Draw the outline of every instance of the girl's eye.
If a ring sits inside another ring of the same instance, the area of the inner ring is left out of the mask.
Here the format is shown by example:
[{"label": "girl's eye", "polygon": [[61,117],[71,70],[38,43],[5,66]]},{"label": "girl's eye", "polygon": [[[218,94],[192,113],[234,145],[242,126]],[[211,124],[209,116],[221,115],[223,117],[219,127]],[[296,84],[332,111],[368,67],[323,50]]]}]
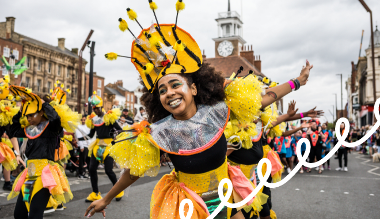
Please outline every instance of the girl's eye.
[{"label": "girl's eye", "polygon": [[174,88],[178,88],[176,87],[183,85],[182,83],[178,82],[179,83],[175,83],[171,86]]},{"label": "girl's eye", "polygon": [[162,89],[160,90],[159,91],[160,96],[161,95],[165,93],[166,91],[166,89]]}]

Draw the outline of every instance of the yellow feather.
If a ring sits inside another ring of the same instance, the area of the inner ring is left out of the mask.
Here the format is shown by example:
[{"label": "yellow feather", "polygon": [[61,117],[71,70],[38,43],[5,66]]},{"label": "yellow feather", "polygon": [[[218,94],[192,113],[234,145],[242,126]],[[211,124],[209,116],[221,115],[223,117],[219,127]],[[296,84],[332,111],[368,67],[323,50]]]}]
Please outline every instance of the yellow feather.
[{"label": "yellow feather", "polygon": [[137,19],[137,13],[131,9],[129,8],[127,8],[127,13],[130,19],[133,20]]},{"label": "yellow feather", "polygon": [[144,68],[144,73],[149,74],[153,71],[154,67],[154,65],[150,63],[148,63],[144,66],[143,70]]},{"label": "yellow feather", "polygon": [[104,56],[109,60],[112,61],[112,60],[116,60],[118,56],[116,53],[112,52],[108,53]]},{"label": "yellow feather", "polygon": [[186,46],[181,40],[178,40],[175,44],[173,49],[179,52],[184,51]]},{"label": "yellow feather", "polygon": [[119,28],[120,30],[124,32],[124,31],[128,29],[128,25],[126,21],[124,19],[120,18],[119,21],[120,21]]},{"label": "yellow feather", "polygon": [[152,10],[156,10],[158,8],[155,2],[154,3],[153,1],[149,3],[150,7]]},{"label": "yellow feather", "polygon": [[176,4],[176,9],[177,11],[181,11],[181,10],[185,9],[185,3],[182,2],[182,0],[178,0]]}]

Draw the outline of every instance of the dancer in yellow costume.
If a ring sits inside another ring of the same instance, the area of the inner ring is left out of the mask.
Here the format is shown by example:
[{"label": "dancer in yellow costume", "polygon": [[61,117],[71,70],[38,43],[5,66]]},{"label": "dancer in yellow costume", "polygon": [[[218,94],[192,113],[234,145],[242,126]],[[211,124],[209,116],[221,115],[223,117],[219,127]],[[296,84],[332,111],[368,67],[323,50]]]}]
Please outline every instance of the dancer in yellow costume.
[{"label": "dancer in yellow costume", "polygon": [[[13,123],[10,129],[10,135],[14,137],[24,137],[28,138],[25,154],[28,159],[27,164],[27,168],[19,175],[15,181],[11,192],[8,197],[8,200],[18,196],[14,214],[15,219],[35,218],[42,219],[44,211],[51,195],[56,203],[65,203],[73,198],[68,181],[62,167],[54,162],[54,155],[58,137],[60,132],[62,131],[61,120],[57,113],[49,103],[45,103],[36,95],[26,88],[17,86],[10,86],[10,90],[14,96],[19,96],[22,100],[22,110],[13,119]],[[23,128],[20,119],[26,117],[29,126]]]},{"label": "dancer in yellow costume", "polygon": [[[114,160],[109,154],[110,150],[110,145],[113,140],[113,136],[111,135],[111,131],[122,130],[116,121],[118,120],[121,114],[120,109],[116,108],[105,113],[103,109],[103,99],[94,92],[93,96],[89,98],[89,103],[92,104],[94,112],[90,115],[88,117],[86,121],[86,125],[91,129],[88,137],[91,138],[96,134],[96,139],[89,147],[90,166],[89,169],[91,181],[93,192],[87,197],[86,202],[91,202],[102,198],[100,193],[98,189],[98,178],[97,171],[99,163],[103,163],[105,171],[107,175],[114,185],[117,181],[116,175],[113,170],[113,166]],[[124,192],[120,192],[116,197],[116,201],[120,201],[124,194]]]},{"label": "dancer in yellow costume", "polygon": [[[96,212],[102,212],[115,196],[136,181],[140,176],[157,176],[160,160],[160,151],[168,153],[175,169],[172,173],[164,176],[157,184],[153,191],[150,207],[150,218],[179,218],[179,206],[182,200],[189,198],[195,207],[191,218],[206,218],[213,209],[209,209],[205,201],[218,197],[216,192],[219,182],[224,178],[230,178],[234,187],[231,203],[244,199],[255,188],[238,167],[229,166],[226,158],[227,142],[223,133],[230,116],[237,119],[243,124],[252,122],[258,115],[261,108],[268,105],[292,91],[291,86],[287,83],[271,89],[272,94],[261,96],[260,82],[252,75],[226,82],[209,64],[203,63],[201,50],[191,35],[174,24],[157,24],[143,30],[133,42],[131,60],[140,74],[140,80],[145,86],[141,100],[146,109],[151,125],[144,122],[133,125],[133,128],[120,134],[111,150],[110,154],[121,166],[127,169],[116,184],[105,197],[92,203],[85,213],[91,216]],[[306,84],[312,66],[308,63],[297,79],[301,86]],[[119,29],[123,31],[127,30],[131,32],[125,20],[120,19]],[[127,11],[130,19],[137,22],[137,14],[129,7]],[[177,15],[185,6],[183,1],[179,0],[176,5]],[[112,60],[122,56],[110,52],[106,57]],[[149,1],[150,7],[155,13],[157,6],[153,1]],[[233,215],[232,219],[241,218],[240,215]],[[254,198],[248,202],[247,207],[254,202]],[[230,217],[224,210],[220,214]],[[186,204],[185,211],[185,216],[189,210]]]},{"label": "dancer in yellow costume", "polygon": [[[7,191],[11,191],[12,187],[10,180],[10,172],[15,169],[16,169],[19,163],[25,165],[20,156],[19,146],[16,138],[12,138],[11,140],[4,138],[0,138],[0,162],[4,166],[4,170],[3,172],[5,181],[3,186],[3,190]],[[5,133],[9,134],[10,131],[9,128],[12,123],[12,118],[18,113],[19,109],[16,105],[15,100],[13,95],[9,94],[9,75],[5,75],[4,78],[0,78],[0,137]],[[15,151],[13,153],[12,149]]]}]

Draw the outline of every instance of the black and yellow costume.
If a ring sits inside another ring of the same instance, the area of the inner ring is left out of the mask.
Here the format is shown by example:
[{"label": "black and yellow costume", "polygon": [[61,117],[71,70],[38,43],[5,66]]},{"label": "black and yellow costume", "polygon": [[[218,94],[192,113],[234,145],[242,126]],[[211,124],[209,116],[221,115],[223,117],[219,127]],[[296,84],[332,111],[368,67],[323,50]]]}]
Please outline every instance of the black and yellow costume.
[{"label": "black and yellow costume", "polygon": [[[90,165],[89,170],[91,179],[91,183],[93,191],[86,199],[87,202],[91,202],[102,198],[98,189],[98,178],[97,171],[99,163],[104,164],[105,171],[107,175],[113,184],[116,184],[117,180],[116,176],[113,170],[113,163],[114,159],[112,157],[108,156],[110,151],[110,145],[113,140],[112,132],[118,130],[122,130],[122,128],[118,125],[117,121],[121,114],[120,109],[113,109],[103,115],[104,116],[99,117],[94,114],[89,115],[86,121],[86,125],[91,129],[88,135],[89,138],[93,138],[96,132],[96,140],[90,144],[89,149]],[[103,108],[103,103],[102,98],[94,94],[90,99],[90,103],[95,107]],[[123,192],[116,197],[118,201],[121,199],[124,194]]]}]

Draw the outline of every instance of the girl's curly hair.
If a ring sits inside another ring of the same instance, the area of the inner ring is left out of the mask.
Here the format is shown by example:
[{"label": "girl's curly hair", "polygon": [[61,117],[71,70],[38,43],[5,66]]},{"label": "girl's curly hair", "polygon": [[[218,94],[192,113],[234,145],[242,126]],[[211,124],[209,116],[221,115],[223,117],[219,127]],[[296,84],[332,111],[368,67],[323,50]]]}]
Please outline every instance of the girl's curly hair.
[{"label": "girl's curly hair", "polygon": [[[211,67],[209,63],[204,63],[200,69],[194,73],[190,74],[181,73],[180,76],[185,77],[189,86],[194,83],[197,89],[197,94],[194,98],[196,105],[213,105],[220,101],[223,101],[225,96],[224,91],[223,85],[225,80],[220,73],[216,72],[214,67]],[[152,94],[144,85],[142,90],[143,94],[140,100],[144,106],[147,112],[149,122],[153,123],[158,121],[166,117],[171,114],[161,105],[160,98],[158,91],[157,86],[158,82]],[[140,82],[143,86],[144,84],[141,77],[140,78]]]}]

